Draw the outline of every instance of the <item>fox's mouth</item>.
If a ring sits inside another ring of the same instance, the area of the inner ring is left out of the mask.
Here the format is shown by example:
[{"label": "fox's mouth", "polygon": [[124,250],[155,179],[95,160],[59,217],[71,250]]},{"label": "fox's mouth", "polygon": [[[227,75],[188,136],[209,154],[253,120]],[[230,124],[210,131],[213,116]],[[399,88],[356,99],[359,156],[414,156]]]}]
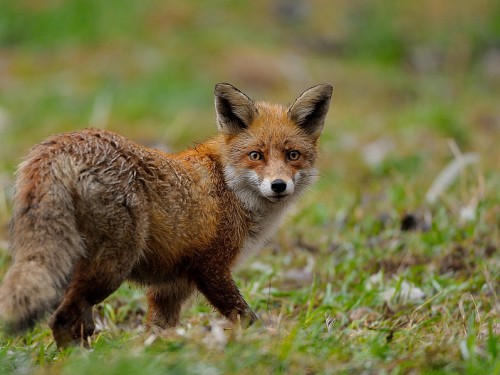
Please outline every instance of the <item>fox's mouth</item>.
[{"label": "fox's mouth", "polygon": [[290,195],[288,194],[277,194],[279,195],[267,196],[265,197],[272,202],[279,202],[284,200]]}]

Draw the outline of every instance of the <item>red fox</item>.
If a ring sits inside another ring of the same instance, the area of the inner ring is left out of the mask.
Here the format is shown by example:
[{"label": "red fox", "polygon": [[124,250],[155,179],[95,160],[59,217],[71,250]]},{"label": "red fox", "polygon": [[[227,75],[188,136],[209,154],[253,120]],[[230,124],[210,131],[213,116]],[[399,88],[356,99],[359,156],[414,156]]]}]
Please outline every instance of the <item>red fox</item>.
[{"label": "red fox", "polygon": [[0,287],[0,318],[5,328],[13,332],[29,328],[47,312],[54,312],[48,322],[58,347],[87,340],[94,332],[92,308],[112,293],[126,280],[147,287],[148,310],[146,320],[148,326],[162,329],[178,325],[182,305],[196,289],[223,315],[232,321],[254,322],[257,318],[240,293],[231,275],[231,269],[241,258],[261,248],[274,232],[286,210],[316,178],[317,141],[322,131],[332,95],[332,85],[319,84],[303,92],[290,107],[254,101],[230,84],[220,83],[215,86],[216,117],[219,134],[212,139],[180,153],[171,154],[139,145],[115,133],[93,129],[53,136],[31,149],[17,171],[10,237],[13,262]]}]

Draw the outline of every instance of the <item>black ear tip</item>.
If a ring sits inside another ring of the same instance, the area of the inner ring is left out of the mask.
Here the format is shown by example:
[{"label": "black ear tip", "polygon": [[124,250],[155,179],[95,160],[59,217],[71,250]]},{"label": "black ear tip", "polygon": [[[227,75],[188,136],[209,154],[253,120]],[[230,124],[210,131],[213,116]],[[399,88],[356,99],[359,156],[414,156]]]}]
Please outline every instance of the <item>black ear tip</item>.
[{"label": "black ear tip", "polygon": [[333,85],[329,83],[322,83],[315,87],[317,87],[323,89],[327,94],[331,95],[333,91]]},{"label": "black ear tip", "polygon": [[237,88],[228,83],[222,82],[216,84],[215,87],[214,91],[215,95],[219,95],[225,92],[227,92],[233,90],[239,91]]},{"label": "black ear tip", "polygon": [[230,84],[225,82],[220,82],[215,85],[215,89],[217,89],[233,87],[234,86]]},{"label": "black ear tip", "polygon": [[303,92],[300,96],[304,95],[309,96],[317,97],[319,99],[321,98],[329,100],[332,96],[333,90],[333,85],[329,83],[322,83],[311,87]]}]

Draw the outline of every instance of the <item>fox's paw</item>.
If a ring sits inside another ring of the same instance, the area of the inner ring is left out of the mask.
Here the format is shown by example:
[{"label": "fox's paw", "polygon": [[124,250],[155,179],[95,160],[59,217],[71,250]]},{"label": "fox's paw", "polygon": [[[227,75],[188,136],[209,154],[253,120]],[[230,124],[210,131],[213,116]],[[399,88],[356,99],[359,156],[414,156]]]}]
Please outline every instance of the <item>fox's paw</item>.
[{"label": "fox's paw", "polygon": [[53,336],[58,348],[63,348],[71,346],[77,346],[90,347],[89,338],[94,333],[95,327],[91,314],[84,314],[82,317],[72,324],[59,324],[56,318],[52,317],[49,323]]},{"label": "fox's paw", "polygon": [[88,348],[90,347],[89,337],[93,334],[93,330],[80,325],[80,327],[52,327],[52,334],[58,348],[61,349],[66,348],[72,346],[80,346]]},{"label": "fox's paw", "polygon": [[259,319],[255,313],[250,309],[249,308],[243,311],[234,310],[229,317],[229,320],[235,323],[239,324],[243,327],[248,327],[259,321]]}]

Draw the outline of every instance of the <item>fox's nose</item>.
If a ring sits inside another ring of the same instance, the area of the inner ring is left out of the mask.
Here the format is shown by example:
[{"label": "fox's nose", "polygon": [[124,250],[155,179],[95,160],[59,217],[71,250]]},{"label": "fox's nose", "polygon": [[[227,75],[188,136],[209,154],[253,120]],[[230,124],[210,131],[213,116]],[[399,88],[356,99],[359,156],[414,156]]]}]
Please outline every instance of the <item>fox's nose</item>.
[{"label": "fox's nose", "polygon": [[280,179],[275,179],[277,180],[272,181],[271,186],[271,190],[279,194],[280,193],[284,192],[286,190],[287,186],[286,182]]}]

